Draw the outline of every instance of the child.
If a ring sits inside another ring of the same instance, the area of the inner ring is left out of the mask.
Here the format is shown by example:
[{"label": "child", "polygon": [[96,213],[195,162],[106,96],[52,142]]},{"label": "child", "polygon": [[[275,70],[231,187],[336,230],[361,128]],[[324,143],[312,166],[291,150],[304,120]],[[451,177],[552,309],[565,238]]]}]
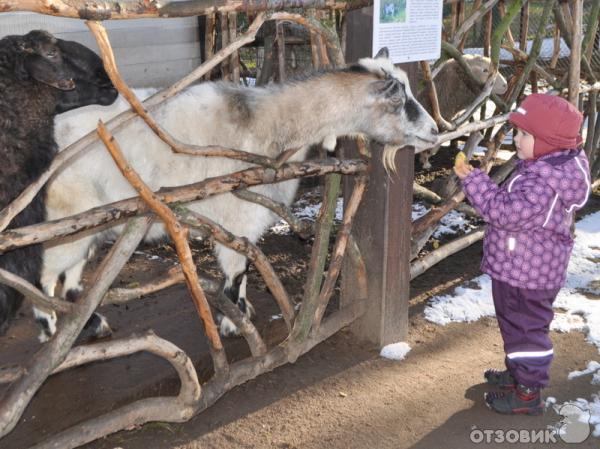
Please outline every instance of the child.
[{"label": "child", "polygon": [[499,387],[505,391],[485,393],[485,400],[488,407],[497,412],[508,414],[541,414],[545,408],[539,391],[548,385],[550,364],[553,357],[552,343],[548,334],[553,315],[552,304],[565,280],[568,262],[573,245],[570,229],[575,211],[584,206],[590,192],[590,176],[588,162],[584,151],[578,148],[583,141],[579,134],[583,116],[573,105],[559,97],[541,94],[531,94],[508,118],[516,128],[515,143],[519,159],[514,174],[501,186],[496,185],[483,170],[475,169],[464,161],[458,161],[453,170],[461,180],[465,194],[473,206],[488,224],[484,241],[484,254],[481,269],[492,277],[492,291],[497,318],[504,344],[506,370],[487,370],[484,375],[487,383]]}]

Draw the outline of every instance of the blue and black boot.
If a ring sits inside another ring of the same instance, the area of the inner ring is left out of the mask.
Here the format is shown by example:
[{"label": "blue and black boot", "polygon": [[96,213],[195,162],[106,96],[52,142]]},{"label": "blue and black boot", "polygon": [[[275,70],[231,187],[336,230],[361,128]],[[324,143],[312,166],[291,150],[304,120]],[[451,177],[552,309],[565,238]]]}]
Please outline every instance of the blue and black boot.
[{"label": "blue and black boot", "polygon": [[484,395],[486,405],[492,410],[502,414],[514,414],[537,415],[543,414],[544,410],[544,403],[541,397],[540,388],[527,387],[521,384],[517,384],[516,388],[502,392],[489,392]]},{"label": "blue and black boot", "polygon": [[502,389],[513,389],[516,387],[517,383],[515,379],[508,370],[503,370],[489,369],[484,372],[484,377],[487,383],[498,387]]}]

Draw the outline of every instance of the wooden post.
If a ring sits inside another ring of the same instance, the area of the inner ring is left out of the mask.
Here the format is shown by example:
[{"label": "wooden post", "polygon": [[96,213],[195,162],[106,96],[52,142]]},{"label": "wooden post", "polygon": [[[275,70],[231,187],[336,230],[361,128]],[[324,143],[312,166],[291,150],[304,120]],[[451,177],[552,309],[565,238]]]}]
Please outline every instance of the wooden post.
[{"label": "wooden post", "polygon": [[[382,146],[373,144],[371,148],[372,156],[372,169],[369,175],[369,186],[355,220],[353,232],[366,264],[368,283],[368,301],[365,315],[354,324],[352,330],[357,336],[382,346],[405,339],[408,332],[408,311],[410,268],[409,263],[414,150],[407,147],[396,154],[397,175],[388,176],[382,164]],[[346,56],[348,63],[372,54],[372,7],[347,13],[348,35]],[[342,305],[358,300],[356,282],[346,263],[342,283]],[[417,62],[400,66],[408,72],[411,83],[415,84],[417,73]],[[344,194],[346,201],[352,191],[353,179],[344,179]],[[343,147],[346,156],[356,151],[354,142],[347,142]]]},{"label": "wooden post", "polygon": [[583,0],[571,0],[572,10],[573,10],[571,27],[572,33],[572,41],[570,62],[569,75],[569,101],[578,108],[579,106],[579,89],[580,81],[581,59],[581,49],[583,29],[582,30],[583,8]]}]

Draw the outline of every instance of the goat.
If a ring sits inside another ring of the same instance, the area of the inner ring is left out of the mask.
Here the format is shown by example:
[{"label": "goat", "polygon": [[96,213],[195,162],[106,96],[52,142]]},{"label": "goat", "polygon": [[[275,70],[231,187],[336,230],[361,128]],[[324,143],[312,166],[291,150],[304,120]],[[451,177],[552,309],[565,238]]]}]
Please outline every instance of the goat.
[{"label": "goat", "polygon": [[[448,120],[452,120],[460,112],[470,106],[480,94],[480,90],[475,89],[472,82],[456,60],[452,59],[443,64],[434,78],[441,116]],[[476,79],[482,83],[488,79],[491,62],[489,58],[479,55],[464,55],[463,57]],[[437,153],[439,146],[419,153],[419,158],[423,168],[428,170],[432,167],[428,159]],[[507,89],[507,81],[499,72],[491,92],[498,95],[504,94]],[[431,115],[432,109],[428,89],[424,89],[417,96],[418,100]]]},{"label": "goat", "polygon": [[[339,136],[362,134],[385,144],[406,145],[425,148],[436,141],[437,128],[433,120],[413,97],[405,72],[394,67],[384,51],[374,59],[367,58],[346,69],[321,73],[300,81],[250,88],[223,82],[206,82],[192,87],[162,105],[154,114],[155,119],[179,140],[197,145],[218,145],[275,157],[285,149],[300,148],[291,160],[303,160],[310,146],[324,141],[333,142]],[[154,190],[168,186],[179,186],[250,167],[247,163],[224,158],[204,158],[172,153],[170,148],[149,131],[144,123],[138,119],[115,135],[132,166]],[[99,142],[65,169],[49,183],[47,203],[48,219],[57,219],[137,194],[117,170],[107,150]],[[258,205],[241,200],[230,194],[222,194],[191,204],[190,208],[254,243],[278,218],[273,212]],[[67,293],[80,290],[81,274],[91,247],[121,227],[114,227],[97,234],[79,237],[64,244],[47,245],[41,284],[47,293],[53,295],[57,281],[64,272]],[[216,255],[225,276],[222,292],[248,316],[252,316],[253,308],[246,296],[246,257],[217,243]],[[275,184],[253,187],[252,190],[289,205],[294,198],[299,180],[291,180]],[[95,127],[100,111],[87,112],[89,121],[82,125],[82,112],[58,118],[58,125],[84,132]],[[237,334],[236,326],[228,319],[219,315],[217,321],[224,336]],[[108,112],[103,111],[100,118],[106,118],[128,108],[121,98]],[[153,225],[146,238],[153,241],[166,234],[162,225]],[[56,136],[63,146],[70,143]],[[43,330],[48,337],[52,330],[47,328]]]},{"label": "goat", "polygon": [[[95,103],[107,105],[117,99],[117,93],[103,68],[101,59],[92,51],[80,44],[55,38],[47,32],[36,30],[22,36],[8,36],[0,40],[0,150],[3,162],[0,166],[0,208],[4,208],[13,200],[48,167],[57,149],[53,134],[54,115],[79,107]],[[0,255],[0,267],[22,277],[32,283],[39,283],[42,260],[42,245],[32,245]],[[0,284],[0,336],[6,331],[10,320],[22,304],[22,295],[11,288]],[[44,194],[42,190],[24,210],[13,219],[9,227],[19,227],[43,221],[45,217]]]}]

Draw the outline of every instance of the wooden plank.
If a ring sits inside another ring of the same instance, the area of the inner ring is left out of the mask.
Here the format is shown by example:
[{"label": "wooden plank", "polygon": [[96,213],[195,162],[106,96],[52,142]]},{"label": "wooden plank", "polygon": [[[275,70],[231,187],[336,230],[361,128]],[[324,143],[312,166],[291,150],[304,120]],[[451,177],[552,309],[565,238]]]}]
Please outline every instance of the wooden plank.
[{"label": "wooden plank", "polygon": [[[353,325],[352,330],[359,337],[381,346],[406,339],[408,331],[408,322],[410,231],[414,153],[409,147],[400,151],[396,155],[397,176],[388,177],[382,164],[382,146],[372,145],[372,170],[370,174],[369,187],[355,220],[353,231],[366,264],[368,280],[368,301],[366,314]],[[347,61],[352,62],[361,57],[370,56],[372,52],[372,8],[365,9],[348,13]],[[344,268],[342,282],[342,306],[358,299],[353,295],[357,290],[354,278],[347,263]],[[408,70],[413,82],[416,74],[416,63],[402,65],[403,70]],[[352,142],[345,142],[343,146],[344,157],[356,151]],[[344,179],[345,199],[350,195],[353,179]]]}]

